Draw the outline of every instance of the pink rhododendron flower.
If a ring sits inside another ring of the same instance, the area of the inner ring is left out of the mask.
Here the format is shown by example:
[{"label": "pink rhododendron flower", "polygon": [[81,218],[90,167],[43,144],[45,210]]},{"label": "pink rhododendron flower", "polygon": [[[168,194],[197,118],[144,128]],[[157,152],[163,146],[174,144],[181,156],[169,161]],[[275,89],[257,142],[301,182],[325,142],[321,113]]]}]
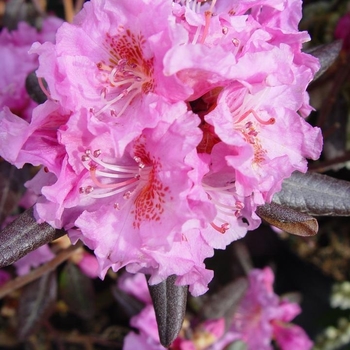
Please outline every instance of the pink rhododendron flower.
[{"label": "pink rhododendron flower", "polygon": [[27,274],[30,270],[31,268],[35,268],[46,262],[47,262],[51,260],[56,256],[52,252],[48,245],[44,245],[29,253],[14,263],[14,265],[16,268],[17,275],[23,275]]},{"label": "pink rhododendron flower", "polygon": [[81,258],[77,263],[77,265],[83,273],[87,276],[91,278],[95,278],[98,277],[99,267],[98,262],[95,256],[85,251],[84,251]]},{"label": "pink rhododendron flower", "polygon": [[7,282],[11,279],[11,275],[6,271],[2,269],[0,269],[0,286],[1,286]]},{"label": "pink rhododendron flower", "polygon": [[5,27],[0,34],[0,54],[2,62],[2,68],[0,72],[0,112],[5,105],[15,114],[29,121],[31,117],[32,110],[38,104],[31,100],[25,88],[25,81],[28,75],[38,67],[38,59],[36,55],[30,55],[28,52],[32,44],[38,41],[43,43],[47,41],[54,42],[55,38],[55,34],[58,28],[63,22],[61,19],[54,17],[47,17],[43,22],[41,30],[39,31],[24,22],[20,22],[16,30],[10,32]]},{"label": "pink rhododendron flower", "polygon": [[[298,31],[298,23],[301,17],[301,2],[297,0],[190,1],[107,0],[103,1],[92,0],[85,5],[72,24],[64,23],[57,32],[56,43],[35,43],[30,52],[38,54],[40,64],[37,75],[48,82],[49,100],[35,109],[30,123],[20,119],[8,108],[0,113],[0,155],[20,168],[26,162],[43,167],[37,176],[26,185],[39,195],[35,210],[36,219],[67,230],[72,241],[82,240],[97,256],[101,278],[110,267],[116,272],[124,266],[131,273],[143,272],[150,275],[150,284],[157,284],[171,275],[178,275],[177,284],[189,285],[192,295],[204,294],[213,273],[205,268],[204,260],[213,255],[215,247],[221,249],[259,226],[260,219],[255,212],[258,206],[270,201],[274,193],[280,189],[282,181],[294,171],[307,171],[306,158],[317,159],[322,147],[320,129],[311,127],[304,119],[311,110],[306,89],[318,67],[318,60],[301,52],[302,43],[308,40],[308,33]],[[149,21],[156,13],[158,21]]]},{"label": "pink rhododendron flower", "polygon": [[301,312],[299,305],[280,298],[274,293],[273,288],[274,276],[272,270],[267,267],[261,270],[257,269],[252,270],[249,275],[249,287],[238,307],[229,330],[224,336],[211,350],[220,350],[233,341],[239,339],[245,342],[248,350],[260,349],[263,350],[268,350],[272,349],[271,340],[274,339],[282,349],[291,349],[310,350],[313,344],[304,331],[298,326],[287,323]]},{"label": "pink rhododendron flower", "polygon": [[277,343],[282,350],[305,350],[312,349],[313,345],[312,341],[309,338],[305,332],[302,328],[296,325],[276,322],[273,323],[274,332],[274,336]]},{"label": "pink rhododendron flower", "polygon": [[345,50],[349,50],[350,48],[350,11],[340,18],[335,29],[334,35],[336,39],[342,39],[343,41],[343,49]]}]

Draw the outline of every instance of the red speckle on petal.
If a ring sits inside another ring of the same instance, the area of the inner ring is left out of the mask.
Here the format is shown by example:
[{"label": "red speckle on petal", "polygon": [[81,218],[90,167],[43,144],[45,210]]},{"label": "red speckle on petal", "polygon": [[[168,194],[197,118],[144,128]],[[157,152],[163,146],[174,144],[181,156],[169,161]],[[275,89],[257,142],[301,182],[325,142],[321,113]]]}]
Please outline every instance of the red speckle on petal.
[{"label": "red speckle on petal", "polygon": [[155,159],[151,159],[150,155],[145,149],[143,143],[138,143],[135,147],[134,156],[139,159],[141,163],[147,166],[152,166],[152,169],[149,173],[145,184],[137,195],[134,201],[134,210],[131,211],[135,218],[133,224],[134,228],[140,228],[143,221],[160,221],[164,210],[164,204],[166,200],[166,196],[169,191],[169,187],[164,185],[157,177],[158,171],[162,166],[160,162]]},{"label": "red speckle on petal", "polygon": [[123,72],[124,78],[128,78],[130,76],[135,76],[142,80],[142,92],[147,93],[153,91],[154,87],[153,70],[153,58],[145,59],[142,47],[144,46],[145,40],[141,34],[136,35],[128,29],[123,34],[111,37],[107,32],[106,39],[106,46],[111,56],[110,58],[110,62],[112,66],[120,65],[121,61],[125,62],[127,68]]}]

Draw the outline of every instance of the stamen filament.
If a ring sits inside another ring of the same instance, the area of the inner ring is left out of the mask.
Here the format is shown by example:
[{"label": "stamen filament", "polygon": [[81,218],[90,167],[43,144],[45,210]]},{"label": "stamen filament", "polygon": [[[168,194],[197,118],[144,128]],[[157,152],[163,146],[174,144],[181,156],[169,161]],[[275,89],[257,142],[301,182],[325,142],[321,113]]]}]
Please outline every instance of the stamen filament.
[{"label": "stamen filament", "polygon": [[226,223],[220,226],[220,227],[215,224],[216,223],[211,222],[210,225],[216,230],[220,233],[223,234],[227,231],[229,227],[227,226],[228,224],[226,226]]},{"label": "stamen filament", "polygon": [[[126,173],[137,174],[138,172],[138,167],[136,166],[122,166],[106,163],[97,158],[90,154],[86,155],[94,162],[105,168],[113,171]],[[90,170],[90,167],[88,167],[83,163],[85,167],[89,170]]]},{"label": "stamen filament", "polygon": [[213,187],[204,183],[203,182],[203,186],[205,190],[211,191],[211,190],[216,192],[227,193],[227,190],[235,188],[235,183],[233,183],[229,185],[222,187]]},{"label": "stamen filament", "polygon": [[95,170],[95,174],[98,176],[110,178],[129,178],[130,180],[131,173],[117,173],[119,174],[114,173],[106,172],[99,170]]},{"label": "stamen filament", "polygon": [[126,102],[123,107],[119,112],[117,115],[117,117],[120,117],[124,112],[129,105],[130,103],[139,92],[136,89],[133,94],[130,95],[128,100]]},{"label": "stamen filament", "polygon": [[43,82],[43,78],[39,77],[38,79],[38,83],[40,87],[43,92],[48,98],[48,99],[52,99],[50,92],[47,90]]},{"label": "stamen filament", "polygon": [[131,188],[135,188],[135,184],[134,183],[130,183],[130,184],[125,186],[121,188],[119,188],[113,191],[103,192],[97,192],[95,191],[89,194],[90,197],[95,198],[103,198],[115,195],[116,194],[124,192],[129,189]]},{"label": "stamen filament", "polygon": [[135,178],[134,178],[124,181],[118,183],[108,184],[104,184],[102,183],[97,179],[95,171],[97,169],[92,168],[90,171],[91,178],[96,185],[101,188],[111,188],[111,189],[123,187],[124,186],[135,182],[139,180]]},{"label": "stamen filament", "polygon": [[117,117],[119,117],[125,110],[128,106],[131,101],[139,92],[139,88],[143,85],[139,83],[134,83],[126,89],[116,97],[113,99],[107,102],[108,103],[95,114],[97,116],[104,112],[107,109],[112,105],[120,100],[129,94],[130,91],[135,90],[135,91],[131,96],[124,104],[122,110],[118,113]]},{"label": "stamen filament", "polygon": [[275,123],[275,118],[270,118],[270,119],[266,121],[260,118],[256,112],[254,110],[250,109],[241,116],[236,122],[237,123],[239,123],[245,119],[245,118],[251,114],[254,116],[254,117],[260,124],[265,125],[270,125]]},{"label": "stamen filament", "polygon": [[212,0],[209,10],[205,11],[205,15],[204,13],[205,19],[205,25],[203,33],[201,39],[200,38],[200,43],[202,44],[204,43],[207,36],[209,32],[209,29],[211,18],[213,14],[212,9],[213,11],[214,5],[215,7],[216,0]]}]

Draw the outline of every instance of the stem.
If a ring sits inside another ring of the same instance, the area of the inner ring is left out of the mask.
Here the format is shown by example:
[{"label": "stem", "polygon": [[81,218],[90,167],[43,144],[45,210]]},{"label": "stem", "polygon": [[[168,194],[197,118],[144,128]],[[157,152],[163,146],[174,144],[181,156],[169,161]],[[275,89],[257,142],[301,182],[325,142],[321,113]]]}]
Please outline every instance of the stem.
[{"label": "stem", "polygon": [[19,276],[12,280],[6,283],[0,287],[0,299],[13,291],[22,287],[35,280],[39,278],[43,275],[53,270],[59,265],[65,261],[73,255],[76,250],[80,248],[83,245],[79,243],[70,247],[62,251],[53,259],[47,263],[33,270],[27,274],[23,276]]},{"label": "stem", "polygon": [[74,9],[73,2],[72,0],[63,0],[64,9],[65,17],[66,21],[72,24],[75,13]]}]

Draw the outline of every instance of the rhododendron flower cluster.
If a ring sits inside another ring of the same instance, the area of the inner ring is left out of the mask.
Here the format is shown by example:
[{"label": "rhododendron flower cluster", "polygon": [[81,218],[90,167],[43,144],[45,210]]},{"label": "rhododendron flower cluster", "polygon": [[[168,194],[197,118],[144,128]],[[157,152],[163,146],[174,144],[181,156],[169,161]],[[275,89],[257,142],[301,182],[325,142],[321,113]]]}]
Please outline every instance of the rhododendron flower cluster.
[{"label": "rhododendron flower cluster", "polygon": [[302,43],[309,39],[307,33],[298,31],[298,23],[301,17],[301,2],[297,0],[224,0],[210,1],[134,0],[93,0],[85,4],[73,24],[64,23],[57,32],[56,43],[33,44],[31,53],[39,55],[38,77],[45,79],[48,85],[48,101],[35,109],[30,123],[20,119],[8,110],[2,112],[0,122],[0,155],[20,168],[25,163],[42,166],[42,170],[26,185],[41,195],[35,207],[36,218],[58,228],[66,229],[72,241],[80,239],[93,250],[99,262],[101,278],[110,267],[115,271],[125,266],[128,272],[149,273],[151,285],[159,282],[175,274],[179,285],[189,285],[194,296],[205,292],[213,273],[205,268],[204,259],[213,255],[213,248],[221,249],[260,225],[260,218],[254,213],[258,206],[270,201],[285,179],[295,170],[306,172],[307,158],[318,159],[321,149],[320,130],[312,127],[303,119],[311,112],[306,88],[319,66],[316,58],[301,52]]},{"label": "rhododendron flower cluster", "polygon": [[43,20],[42,26],[40,31],[23,22],[18,23],[18,29],[9,32],[5,27],[0,34],[0,55],[1,59],[0,82],[0,111],[6,106],[15,114],[29,121],[30,121],[33,108],[38,104],[31,100],[25,88],[25,81],[29,73],[37,69],[38,65],[38,59],[36,55],[30,55],[28,52],[34,42],[38,41],[43,43],[47,41],[54,42],[56,31],[63,22],[61,19],[51,16]]},{"label": "rhododendron flower cluster", "polygon": [[[225,325],[225,319],[217,319],[207,320],[197,325],[192,329],[190,323],[186,321],[180,334],[171,346],[173,350],[223,350],[230,344],[236,342],[243,342],[248,350],[272,350],[271,341],[275,340],[281,350],[310,350],[313,344],[303,329],[297,325],[290,323],[301,311],[299,305],[276,295],[273,290],[274,275],[270,267],[251,270],[248,276],[249,284],[248,288],[232,318],[229,325]],[[161,349],[157,328],[155,313],[147,288],[146,280],[140,273],[134,276],[123,275],[118,284],[119,288],[132,295],[146,304],[144,309],[131,319],[131,325],[140,333],[131,332],[126,336],[123,349],[157,350]]]}]

